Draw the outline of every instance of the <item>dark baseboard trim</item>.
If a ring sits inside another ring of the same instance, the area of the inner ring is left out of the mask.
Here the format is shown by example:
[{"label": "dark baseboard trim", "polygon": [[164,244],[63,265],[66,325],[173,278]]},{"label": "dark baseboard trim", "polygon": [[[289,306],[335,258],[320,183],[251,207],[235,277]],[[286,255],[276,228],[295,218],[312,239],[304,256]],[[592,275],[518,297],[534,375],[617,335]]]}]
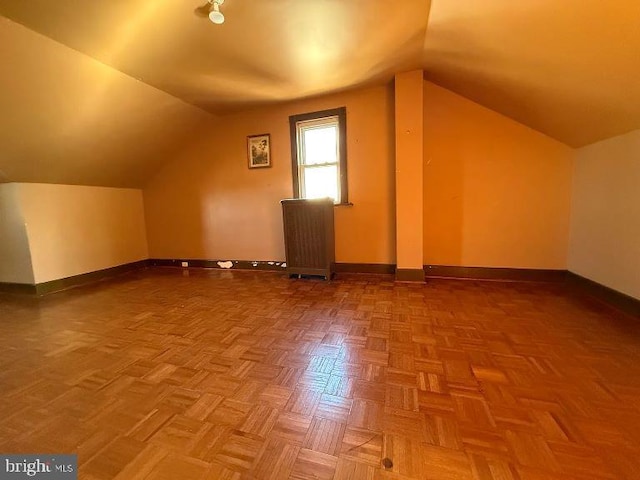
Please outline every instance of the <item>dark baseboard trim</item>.
[{"label": "dark baseboard trim", "polygon": [[147,260],[142,260],[87,273],[41,283],[35,285],[36,295],[44,295],[56,292],[70,288],[96,282],[111,277],[147,267]]},{"label": "dark baseboard trim", "polygon": [[[253,270],[276,271],[286,271],[286,266],[282,266],[284,262],[278,261],[258,261],[236,260],[213,260],[191,259],[150,259],[148,262],[149,266],[169,267],[190,268],[211,268],[223,270],[227,269],[234,270]],[[182,262],[187,262],[189,267],[182,267]],[[228,262],[231,262],[231,266],[227,268]]]},{"label": "dark baseboard trim", "polygon": [[424,269],[412,269],[396,268],[395,274],[396,276],[396,281],[405,282],[419,282],[423,283],[425,280],[425,276]]},{"label": "dark baseboard trim", "polygon": [[535,269],[505,268],[481,267],[469,267],[437,265],[424,265],[426,278],[454,278],[465,279],[513,281],[554,282],[565,282],[567,273],[567,270]]},{"label": "dark baseboard trim", "polygon": [[[236,260],[213,260],[191,259],[149,259],[149,266],[189,268],[203,268],[226,269],[217,263],[233,262],[231,269],[254,270],[279,271],[286,271],[286,267],[282,267],[283,261],[258,261]],[[335,263],[335,273],[352,273],[375,274],[394,274],[397,267],[393,264]],[[182,262],[187,262],[189,267],[182,267]]]},{"label": "dark baseboard trim", "polygon": [[375,274],[394,274],[396,269],[396,264],[384,264],[362,263],[335,263],[335,273],[352,273]]},{"label": "dark baseboard trim", "polygon": [[575,293],[585,294],[595,298],[632,316],[640,317],[640,300],[617,291],[611,288],[581,276],[572,272],[567,272],[567,284]]},{"label": "dark baseboard trim", "polygon": [[122,274],[147,267],[148,260],[141,260],[96,271],[36,284],[22,284],[0,283],[0,292],[22,294],[42,296],[75,287],[92,283]]},{"label": "dark baseboard trim", "polygon": [[[577,293],[593,297],[632,316],[640,317],[640,300],[624,294],[574,273],[564,270],[447,266],[441,265],[425,265],[423,270],[417,269],[398,269],[392,264],[335,263],[335,273],[396,274],[396,281],[424,282],[425,278],[441,278],[510,281],[524,281],[566,283],[569,288]],[[203,268],[278,271],[287,271],[282,262],[234,260],[226,261],[191,259],[148,259],[38,284],[0,283],[0,293],[35,295],[44,295],[102,280],[111,277],[151,266],[170,267],[182,267],[182,262],[188,262],[190,268]],[[226,268],[218,263],[231,262],[233,266]]]},{"label": "dark baseboard trim", "polygon": [[0,293],[18,294],[25,295],[36,295],[36,285],[30,284],[8,283],[4,283],[0,282]]}]

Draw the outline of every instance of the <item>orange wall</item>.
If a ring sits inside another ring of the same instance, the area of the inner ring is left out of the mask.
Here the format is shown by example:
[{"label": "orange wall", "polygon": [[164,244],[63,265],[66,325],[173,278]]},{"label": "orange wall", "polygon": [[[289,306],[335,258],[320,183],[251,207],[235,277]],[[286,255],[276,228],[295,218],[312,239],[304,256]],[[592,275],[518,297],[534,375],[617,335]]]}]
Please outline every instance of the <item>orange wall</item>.
[{"label": "orange wall", "polygon": [[471,266],[566,269],[567,259],[573,160],[573,151],[565,145],[512,120],[429,82],[424,82],[424,258],[425,264]]},{"label": "orange wall", "polygon": [[[280,200],[292,196],[289,120],[290,115],[343,106],[347,107],[347,134],[349,199],[354,205],[350,207],[335,207],[336,261],[341,262],[366,263],[395,263],[394,196],[393,93],[390,87],[376,87],[228,115],[194,133],[194,143],[153,177],[144,188],[145,209],[150,256],[156,258],[230,259],[284,261],[284,252]],[[246,135],[271,133],[272,168],[248,170],[246,154]]]},{"label": "orange wall", "polygon": [[[336,207],[336,257],[338,262],[365,263],[395,263],[395,135],[393,88],[376,87],[227,115],[193,132],[194,142],[150,180],[143,190],[150,257],[157,258],[284,260],[280,199],[292,196],[289,126],[289,115],[342,106],[347,106],[349,194],[354,207]],[[566,268],[573,159],[572,148],[431,83],[424,82],[424,264],[528,268]],[[273,167],[265,169],[248,170],[246,155],[246,135],[271,133]]]},{"label": "orange wall", "polygon": [[398,269],[423,269],[423,228],[422,224],[423,214],[423,174],[423,104],[422,100],[423,88],[423,73],[420,69],[395,75],[395,133],[396,157],[395,164],[396,186],[396,254]]}]

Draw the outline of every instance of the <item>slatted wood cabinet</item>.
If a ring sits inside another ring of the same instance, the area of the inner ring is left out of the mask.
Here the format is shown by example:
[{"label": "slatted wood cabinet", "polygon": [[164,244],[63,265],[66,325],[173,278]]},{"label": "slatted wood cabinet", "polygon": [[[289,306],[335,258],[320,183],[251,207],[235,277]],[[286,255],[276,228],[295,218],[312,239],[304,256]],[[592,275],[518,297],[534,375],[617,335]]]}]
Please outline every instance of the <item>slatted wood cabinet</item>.
[{"label": "slatted wood cabinet", "polygon": [[315,275],[322,276],[328,280],[332,277],[335,267],[334,212],[334,204],[331,198],[325,199],[286,199],[281,201],[283,212],[284,233],[287,269],[289,275]]}]

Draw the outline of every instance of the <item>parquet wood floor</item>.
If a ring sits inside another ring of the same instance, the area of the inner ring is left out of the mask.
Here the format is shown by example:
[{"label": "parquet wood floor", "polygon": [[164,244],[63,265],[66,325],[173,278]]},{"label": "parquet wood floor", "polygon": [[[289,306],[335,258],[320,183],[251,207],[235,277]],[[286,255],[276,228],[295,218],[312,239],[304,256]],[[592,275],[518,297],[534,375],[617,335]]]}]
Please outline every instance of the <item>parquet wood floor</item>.
[{"label": "parquet wood floor", "polygon": [[[560,285],[434,280],[425,285],[394,284],[389,276],[343,276],[335,281],[291,280],[278,273],[152,269],[40,299],[0,295],[0,452],[77,452],[80,460],[80,478],[88,480],[189,479],[275,479],[581,480],[640,479],[640,327],[628,319],[570,296]],[[391,459],[392,467],[384,468],[383,458]]]}]

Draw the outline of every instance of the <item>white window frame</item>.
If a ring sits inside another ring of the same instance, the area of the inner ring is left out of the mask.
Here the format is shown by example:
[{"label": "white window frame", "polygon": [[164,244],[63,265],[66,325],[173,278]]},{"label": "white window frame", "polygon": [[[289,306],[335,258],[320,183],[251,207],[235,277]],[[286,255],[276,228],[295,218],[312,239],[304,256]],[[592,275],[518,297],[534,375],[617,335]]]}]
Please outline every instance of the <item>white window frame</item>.
[{"label": "white window frame", "polygon": [[[299,193],[300,198],[307,198],[306,187],[306,172],[311,169],[332,166],[336,166],[336,189],[338,196],[334,201],[339,204],[341,195],[340,188],[340,136],[339,119],[337,115],[304,121],[300,121],[296,122],[298,154],[298,165]],[[304,132],[310,130],[317,128],[324,128],[331,126],[335,127],[336,131],[336,161],[330,162],[310,164],[306,164],[306,153],[304,137]]]},{"label": "white window frame", "polygon": [[[290,116],[290,127],[293,185],[295,198],[306,198],[304,177],[307,169],[325,166],[337,165],[337,184],[338,198],[334,200],[336,204],[349,204],[348,195],[346,140],[346,107]],[[336,125],[337,129],[336,143],[337,153],[337,162],[331,162],[307,165],[304,162],[304,140],[303,131],[314,127],[318,128],[330,125]]]}]

